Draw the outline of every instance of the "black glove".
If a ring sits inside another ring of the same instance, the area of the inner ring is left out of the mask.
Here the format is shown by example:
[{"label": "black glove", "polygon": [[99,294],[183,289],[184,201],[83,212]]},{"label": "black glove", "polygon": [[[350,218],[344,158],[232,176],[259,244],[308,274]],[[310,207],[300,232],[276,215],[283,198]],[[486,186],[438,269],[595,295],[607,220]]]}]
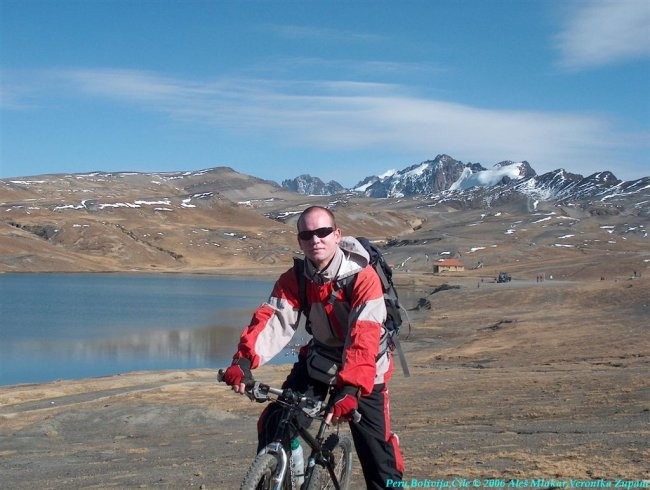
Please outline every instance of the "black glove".
[{"label": "black glove", "polygon": [[240,358],[234,360],[231,366],[224,372],[224,381],[231,386],[238,386],[241,384],[247,384],[253,381],[251,370],[251,361],[246,358]]},{"label": "black glove", "polygon": [[358,399],[359,389],[352,386],[344,386],[333,396],[331,410],[333,423],[335,423],[340,419],[351,420],[358,407]]}]

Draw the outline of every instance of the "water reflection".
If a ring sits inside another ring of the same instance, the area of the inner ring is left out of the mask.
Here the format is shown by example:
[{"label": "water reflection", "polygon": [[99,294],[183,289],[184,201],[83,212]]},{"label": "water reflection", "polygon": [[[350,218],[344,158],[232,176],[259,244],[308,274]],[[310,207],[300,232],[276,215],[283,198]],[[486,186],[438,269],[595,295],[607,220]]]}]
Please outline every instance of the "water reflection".
[{"label": "water reflection", "polygon": [[85,275],[7,275],[0,275],[0,385],[100,376],[138,370],[219,367],[230,364],[242,329],[248,324],[253,310],[270,292],[272,283],[252,279],[227,279],[210,277]]},{"label": "water reflection", "polygon": [[35,352],[46,352],[59,351],[63,357],[70,359],[87,359],[108,358],[117,360],[122,359],[182,359],[184,363],[195,363],[224,360],[233,354],[238,338],[238,331],[230,327],[216,325],[197,329],[187,330],[169,330],[136,332],[117,338],[67,340],[63,342],[47,341],[39,341],[34,345],[25,347]]},{"label": "water reflection", "polygon": [[[144,360],[181,360],[183,365],[190,364],[200,366],[229,365],[238,343],[241,329],[223,325],[214,325],[190,330],[169,330],[136,332],[119,338],[79,340],[62,342],[42,341],[28,347],[30,351],[43,353],[59,351],[63,358],[80,360],[89,360],[101,358],[119,360],[139,359]],[[275,362],[290,362],[286,359],[296,356],[298,348],[307,341],[306,333],[295,335],[292,341],[278,357]]]}]

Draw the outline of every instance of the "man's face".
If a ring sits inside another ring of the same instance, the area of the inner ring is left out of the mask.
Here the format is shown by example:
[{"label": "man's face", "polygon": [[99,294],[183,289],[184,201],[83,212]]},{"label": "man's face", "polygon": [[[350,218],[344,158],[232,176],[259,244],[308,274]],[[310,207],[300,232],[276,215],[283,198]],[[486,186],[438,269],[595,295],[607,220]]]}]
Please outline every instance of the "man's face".
[{"label": "man's face", "polygon": [[[330,262],[336,251],[341,238],[341,230],[337,228],[325,236],[320,237],[312,233],[309,239],[298,238],[299,246],[307,258],[311,260],[316,267],[320,270],[324,269]],[[322,234],[326,232],[325,228],[333,228],[333,224],[328,214],[320,210],[315,210],[303,217],[299,227],[299,233],[320,230]]]}]

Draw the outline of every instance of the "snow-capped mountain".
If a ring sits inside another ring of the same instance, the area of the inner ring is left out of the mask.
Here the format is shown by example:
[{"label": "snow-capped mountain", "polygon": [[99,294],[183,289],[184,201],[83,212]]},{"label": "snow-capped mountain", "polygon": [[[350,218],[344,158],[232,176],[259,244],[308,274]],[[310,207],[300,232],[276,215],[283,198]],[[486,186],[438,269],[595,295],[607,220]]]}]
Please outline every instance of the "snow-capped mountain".
[{"label": "snow-capped mountain", "polygon": [[512,185],[512,190],[532,198],[542,201],[554,201],[560,204],[577,203],[597,203],[609,205],[613,210],[626,208],[633,209],[640,214],[650,216],[650,176],[631,181],[622,181],[618,179],[609,171],[599,172],[586,177],[559,169]]},{"label": "snow-capped mountain", "polygon": [[578,206],[592,214],[617,214],[624,211],[650,217],[650,177],[625,182],[618,179],[609,171],[596,173],[586,177],[560,169],[540,175],[512,179],[510,173],[499,181],[495,180],[508,166],[504,166],[502,170],[495,170],[482,172],[463,181],[468,182],[471,178],[484,184],[471,187],[458,186],[440,193],[427,196],[433,203],[452,203],[460,207],[492,207],[508,202],[521,202],[532,203],[534,208],[539,202],[548,202],[564,205]]},{"label": "snow-capped mountain", "polygon": [[399,171],[392,171],[375,178],[371,177],[365,179],[352,189],[356,192],[360,192],[369,197],[404,197],[416,195],[427,195],[440,192],[449,189],[452,184],[459,180],[466,170],[470,173],[485,169],[477,164],[464,164],[447,155],[439,155],[433,160],[428,160]]},{"label": "snow-capped mountain", "polygon": [[407,197],[417,195],[430,195],[446,191],[460,191],[476,187],[489,187],[500,184],[532,177],[537,174],[526,161],[517,163],[509,161],[499,163],[489,170],[477,163],[469,163],[465,164],[447,155],[439,155],[433,160],[428,160],[400,171],[392,171],[380,177],[368,177],[354,187],[353,191],[362,193],[370,197]]},{"label": "snow-capped mountain", "polygon": [[[585,177],[559,169],[539,176],[528,162],[501,161],[488,170],[478,163],[464,163],[443,154],[432,160],[428,160],[401,170],[390,170],[380,175],[367,177],[352,188],[353,192],[376,198],[397,198],[410,197],[427,198],[435,202],[453,202],[459,206],[485,207],[504,200],[511,201],[518,199],[538,201],[552,201],[564,204],[574,202],[598,202],[614,206],[631,207],[637,212],[650,215],[650,177],[625,182],[618,179],[608,170]],[[326,187],[309,188],[306,184],[301,187],[310,191],[301,191],[298,182],[291,188],[286,180],[282,185],[306,194],[329,194]],[[303,176],[293,180],[299,182],[322,181],[311,176]]]},{"label": "snow-capped mountain", "polygon": [[356,192],[364,193],[376,183],[378,182],[382,182],[391,177],[398,171],[394,169],[389,170],[378,176],[371,176],[367,177],[363,180],[357,184],[353,190]]},{"label": "snow-capped mountain", "polygon": [[544,200],[583,197],[591,197],[602,192],[607,192],[612,189],[617,187],[622,182],[609,171],[597,173],[585,178],[581,175],[567,172],[563,169],[559,169],[545,174],[534,179],[515,184],[513,188],[528,195]]}]

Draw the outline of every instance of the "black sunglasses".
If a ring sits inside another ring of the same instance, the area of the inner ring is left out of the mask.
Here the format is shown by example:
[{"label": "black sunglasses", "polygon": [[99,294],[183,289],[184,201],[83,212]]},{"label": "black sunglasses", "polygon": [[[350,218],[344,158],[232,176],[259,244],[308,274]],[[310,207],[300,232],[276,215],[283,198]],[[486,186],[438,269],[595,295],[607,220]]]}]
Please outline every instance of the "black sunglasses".
[{"label": "black sunglasses", "polygon": [[305,241],[310,241],[315,235],[319,238],[323,238],[329,235],[334,231],[334,227],[323,227],[315,230],[310,230],[300,231],[298,234],[299,239]]}]

